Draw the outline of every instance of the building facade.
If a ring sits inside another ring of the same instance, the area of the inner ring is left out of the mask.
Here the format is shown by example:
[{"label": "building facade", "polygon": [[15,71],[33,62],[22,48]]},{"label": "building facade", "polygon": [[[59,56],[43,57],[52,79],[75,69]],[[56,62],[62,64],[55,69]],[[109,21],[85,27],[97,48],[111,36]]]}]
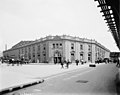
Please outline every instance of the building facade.
[{"label": "building facade", "polygon": [[23,58],[29,60],[34,63],[53,63],[58,63],[62,61],[60,60],[68,60],[72,62],[73,62],[77,59],[79,60],[83,60],[87,62],[94,62],[98,59],[100,59],[109,58],[110,50],[109,50],[99,43],[97,41],[83,38],[69,36],[67,35],[63,35],[61,36],[49,36],[42,38],[39,39],[34,41],[22,41],[15,45],[10,49],[3,52],[3,54],[4,58],[8,59],[10,58],[19,59]]}]

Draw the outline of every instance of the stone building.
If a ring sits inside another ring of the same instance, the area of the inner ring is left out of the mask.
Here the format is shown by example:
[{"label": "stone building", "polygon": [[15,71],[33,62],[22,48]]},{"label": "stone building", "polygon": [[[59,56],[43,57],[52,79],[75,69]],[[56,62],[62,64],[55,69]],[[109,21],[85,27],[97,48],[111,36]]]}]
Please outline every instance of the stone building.
[{"label": "stone building", "polygon": [[12,47],[12,48],[5,51],[3,53],[4,58],[8,59],[10,58],[19,59],[23,58],[29,60],[34,63],[47,63],[45,62],[52,63],[58,63],[62,61],[60,60],[68,60],[69,58],[69,61],[73,62],[77,59],[80,60],[82,59],[87,62],[94,62],[98,59],[100,59],[109,58],[110,50],[109,50],[99,43],[97,41],[89,39],[82,38],[69,36],[67,35],[63,35],[61,36],[49,36],[42,38],[39,39],[34,41],[22,41]]}]

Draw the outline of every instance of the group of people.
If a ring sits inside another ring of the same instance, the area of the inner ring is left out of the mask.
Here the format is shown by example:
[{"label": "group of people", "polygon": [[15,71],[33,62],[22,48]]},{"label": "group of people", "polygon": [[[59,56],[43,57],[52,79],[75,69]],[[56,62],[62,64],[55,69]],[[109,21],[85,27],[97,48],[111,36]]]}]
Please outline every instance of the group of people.
[{"label": "group of people", "polygon": [[[70,63],[69,58],[66,62],[66,60],[60,62],[61,66],[61,68],[65,68],[63,67],[69,68],[69,66],[71,62]],[[77,59],[75,61],[77,67],[79,64],[79,60]],[[85,61],[81,60],[81,64],[84,64],[84,62]]]},{"label": "group of people", "polygon": [[15,59],[9,58],[11,59],[3,60],[2,59],[1,63],[7,63],[8,67],[10,65],[14,66],[16,64],[18,66],[23,64],[27,64],[28,62],[23,59]]},{"label": "group of people", "polygon": [[67,65],[65,67],[68,68],[69,68],[70,61],[68,59],[67,61],[65,60],[63,61],[61,61],[61,68],[64,68],[64,65],[65,64]]}]

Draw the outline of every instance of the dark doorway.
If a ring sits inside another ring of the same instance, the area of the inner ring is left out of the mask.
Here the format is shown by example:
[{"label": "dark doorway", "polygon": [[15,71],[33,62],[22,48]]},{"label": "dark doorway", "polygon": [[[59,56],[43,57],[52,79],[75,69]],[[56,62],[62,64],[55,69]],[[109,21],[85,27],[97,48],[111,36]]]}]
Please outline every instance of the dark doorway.
[{"label": "dark doorway", "polygon": [[61,63],[61,57],[54,57],[54,63],[56,64],[57,63]]},{"label": "dark doorway", "polygon": [[57,63],[61,63],[62,58],[61,53],[61,52],[57,50],[57,51],[54,52],[54,63],[56,64]]}]

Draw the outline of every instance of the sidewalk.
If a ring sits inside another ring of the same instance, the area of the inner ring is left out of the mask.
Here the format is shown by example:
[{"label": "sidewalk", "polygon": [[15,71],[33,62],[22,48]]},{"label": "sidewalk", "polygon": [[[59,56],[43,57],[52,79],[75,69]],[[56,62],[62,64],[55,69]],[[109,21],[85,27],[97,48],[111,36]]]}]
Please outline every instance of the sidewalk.
[{"label": "sidewalk", "polygon": [[18,87],[22,88],[23,87],[27,85],[32,84],[30,85],[37,83],[35,84],[40,83],[42,83],[44,80],[42,78],[58,74],[69,71],[81,68],[88,67],[88,64],[82,65],[78,65],[77,67],[74,63],[70,65],[69,69],[63,68],[65,69],[61,69],[61,65],[57,64],[59,65],[53,65],[55,64],[49,65],[49,64],[47,65],[31,64],[19,66],[7,66],[7,64],[1,64],[0,67],[0,92],[7,90],[11,90]]}]

